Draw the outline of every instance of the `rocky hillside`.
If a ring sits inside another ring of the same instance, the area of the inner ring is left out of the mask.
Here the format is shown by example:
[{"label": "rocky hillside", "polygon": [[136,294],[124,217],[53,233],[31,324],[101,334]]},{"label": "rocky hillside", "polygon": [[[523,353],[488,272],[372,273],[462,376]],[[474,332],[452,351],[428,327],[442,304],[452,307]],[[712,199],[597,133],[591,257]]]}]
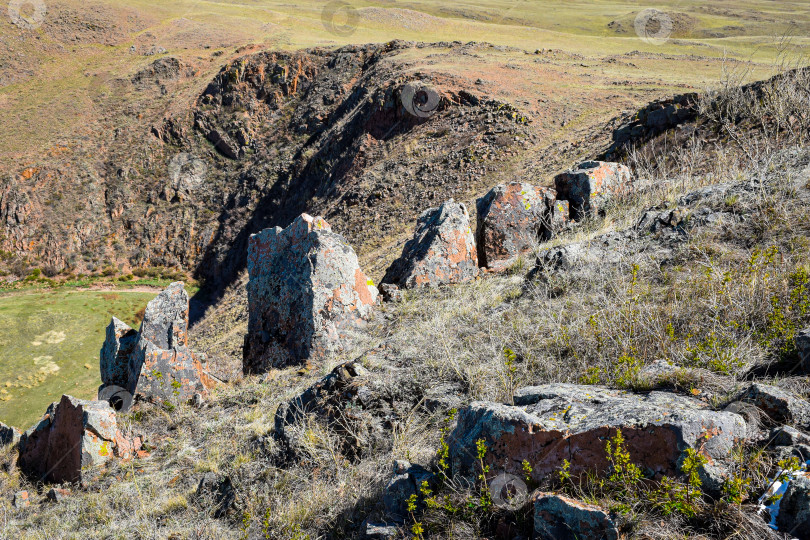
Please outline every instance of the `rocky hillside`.
[{"label": "rocky hillside", "polygon": [[484,190],[518,170],[548,186],[550,172],[608,147],[612,130],[606,126],[618,107],[637,108],[641,97],[661,90],[621,95],[610,86],[624,83],[621,73],[608,71],[596,77],[570,69],[580,61],[577,55],[541,50],[531,55],[515,49],[476,44],[393,42],[382,45],[353,46],[286,53],[249,47],[238,50],[213,78],[206,74],[219,53],[203,62],[164,56],[125,77],[94,77],[89,95],[101,120],[28,161],[8,164],[0,178],[0,247],[7,280],[19,279],[40,268],[48,277],[87,274],[125,275],[133,271],[164,267],[186,272],[208,282],[219,294],[244,268],[247,237],[265,227],[286,224],[303,211],[326,217],[355,245],[370,274],[379,280],[425,206],[451,198],[471,202]]},{"label": "rocky hillside", "polygon": [[[525,180],[489,186],[472,207],[450,200],[427,203],[379,286],[364,273],[364,263],[334,221],[304,214],[245,240],[247,271],[189,332],[189,298],[177,283],[149,303],[139,332],[114,319],[102,348],[100,401],[81,401],[66,395],[24,433],[3,426],[1,493],[8,506],[2,534],[9,537],[285,538],[724,538],[808,539],[810,435],[810,240],[810,160],[806,108],[808,71],[802,69],[752,87],[727,86],[694,99],[688,115],[664,113],[675,125],[646,130],[638,144],[625,145],[626,163],[587,161],[554,176],[555,191]],[[248,76],[225,71],[209,86],[191,132],[168,121],[161,137],[211,137],[237,163],[251,155],[239,138],[263,129],[222,111],[243,95],[220,90]],[[649,111],[667,110],[671,103],[650,105],[631,121],[646,125]],[[188,197],[178,190],[164,194],[167,202]],[[269,117],[274,97],[260,93]]]}]

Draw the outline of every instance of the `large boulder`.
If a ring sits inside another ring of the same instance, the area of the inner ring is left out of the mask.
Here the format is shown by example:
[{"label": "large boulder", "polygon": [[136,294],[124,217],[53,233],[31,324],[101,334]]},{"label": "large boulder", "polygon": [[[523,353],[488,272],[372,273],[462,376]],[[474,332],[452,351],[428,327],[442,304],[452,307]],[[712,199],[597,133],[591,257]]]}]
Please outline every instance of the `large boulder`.
[{"label": "large boulder", "polygon": [[475,279],[479,273],[477,252],[474,237],[470,225],[470,218],[466,206],[451,200],[438,207],[427,210],[419,218],[416,231],[412,239],[405,244],[402,254],[387,271],[383,279],[383,283],[390,283],[403,288],[414,288],[464,282]]},{"label": "large boulder", "polygon": [[22,435],[19,445],[19,458],[18,463],[21,469],[31,480],[59,483],[67,482],[72,483],[87,480],[89,472],[112,459],[117,431],[115,411],[105,402],[80,400],[65,394],[59,403],[51,405],[41,420],[37,424]]},{"label": "large boulder", "polygon": [[603,208],[606,203],[615,197],[625,195],[632,192],[634,186],[629,167],[616,163],[593,161],[588,161],[580,164],[574,169],[555,176],[555,183],[558,199],[569,201],[572,220],[579,221],[585,217],[596,213]]},{"label": "large boulder", "polygon": [[100,352],[100,367],[102,383],[99,394],[107,387],[119,387],[130,393],[154,401],[165,401],[177,398],[186,400],[198,393],[206,393],[214,384],[204,365],[205,356],[196,354],[188,348],[189,298],[182,282],[174,282],[147,304],[141,330],[137,332],[115,317],[107,328],[106,339]]},{"label": "large boulder", "polygon": [[249,307],[248,333],[245,339],[243,368],[247,373],[261,373],[272,367],[280,367],[323,358],[346,347],[351,332],[359,328],[370,316],[378,295],[377,289],[360,268],[356,254],[343,237],[333,231],[325,220],[302,214],[285,229],[275,227],[251,236],[248,252],[249,281],[247,288]]},{"label": "large boulder", "polygon": [[498,185],[477,201],[477,226],[476,233],[477,253],[480,266],[498,270],[504,269],[514,262],[517,258],[530,252],[538,246],[541,241],[550,239],[553,235],[556,197],[552,191],[527,184],[515,182],[507,185]]},{"label": "large boulder", "polygon": [[599,507],[556,494],[539,492],[534,496],[534,539],[539,540],[576,540],[580,539],[603,540],[619,540],[619,530],[612,518],[603,510]]},{"label": "large boulder", "polygon": [[694,448],[709,458],[712,463],[719,463],[727,458],[735,442],[746,437],[746,425],[742,417],[734,413],[713,411],[700,401],[664,392],[654,392],[644,395],[596,387],[567,384],[551,384],[542,386],[523,388],[514,395],[515,406],[481,402],[473,403],[459,411],[457,425],[449,439],[453,474],[472,481],[480,472],[475,450],[477,440],[483,439],[488,449],[485,459],[493,474],[503,473],[522,475],[522,461],[527,460],[533,468],[532,476],[537,482],[560,469],[564,460],[569,460],[571,473],[604,472],[608,466],[604,443],[621,429],[632,460],[653,475],[677,475],[680,461],[686,448]]}]

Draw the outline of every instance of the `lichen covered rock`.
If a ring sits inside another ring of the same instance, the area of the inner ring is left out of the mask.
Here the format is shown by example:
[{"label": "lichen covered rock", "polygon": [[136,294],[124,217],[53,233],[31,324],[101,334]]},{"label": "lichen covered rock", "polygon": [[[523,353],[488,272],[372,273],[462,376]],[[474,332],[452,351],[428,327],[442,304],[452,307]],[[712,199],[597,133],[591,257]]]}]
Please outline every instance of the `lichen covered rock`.
[{"label": "lichen covered rock", "polygon": [[473,403],[459,412],[457,425],[450,438],[450,445],[453,473],[463,478],[474,479],[476,475],[475,441],[483,439],[488,448],[486,460],[494,474],[503,473],[521,475],[523,459],[532,465],[534,479],[538,481],[559,470],[564,460],[569,460],[571,473],[604,472],[608,466],[604,443],[621,429],[632,460],[654,475],[679,475],[678,463],[687,447],[697,449],[713,462],[726,459],[735,442],[746,437],[746,425],[742,417],[733,413],[711,411],[700,401],[664,392],[654,392],[644,395],[596,387],[565,384],[552,384],[521,389],[514,395],[515,406],[481,402]]},{"label": "lichen covered rock", "polygon": [[110,460],[114,451],[117,428],[115,411],[105,402],[80,400],[64,394],[59,403],[51,405],[41,420],[33,427],[24,433],[19,444],[19,467],[33,481],[41,481],[58,483],[69,482],[80,482],[87,479],[88,472]]},{"label": "lichen covered rock", "polygon": [[477,226],[476,233],[477,253],[480,265],[492,269],[500,270],[506,268],[522,255],[527,254],[538,246],[541,241],[551,239],[555,224],[554,217],[556,197],[552,191],[527,184],[514,182],[507,185],[499,185],[477,201]]},{"label": "lichen covered rock", "polygon": [[360,327],[371,314],[379,292],[360,268],[355,252],[342,236],[333,232],[326,221],[303,214],[285,229],[267,229],[251,237],[248,253],[249,282],[247,286],[249,306],[249,322],[244,351],[244,371],[257,374],[267,369],[321,359],[346,347],[352,331]]},{"label": "lichen covered rock", "polygon": [[439,207],[427,210],[420,216],[414,236],[404,247],[402,254],[387,271],[383,279],[383,283],[390,283],[403,288],[414,288],[464,282],[476,278],[479,272],[477,251],[473,234],[470,225],[469,213],[463,204],[455,203],[452,199]]},{"label": "lichen covered rock", "polygon": [[629,168],[623,164],[595,161],[588,161],[580,164],[574,169],[555,176],[555,183],[558,199],[569,201],[570,205],[570,218],[575,221],[579,221],[588,215],[596,214],[610,199],[631,193],[634,186]]},{"label": "lichen covered rock", "polygon": [[175,399],[189,399],[196,393],[206,393],[214,384],[204,365],[205,357],[188,349],[189,299],[182,282],[174,282],[147,304],[140,332],[136,332],[120,320],[114,318],[108,328],[105,342],[100,352],[100,369],[103,382],[99,394],[107,387],[114,386],[124,389],[133,396],[137,395],[153,401],[165,401]]}]

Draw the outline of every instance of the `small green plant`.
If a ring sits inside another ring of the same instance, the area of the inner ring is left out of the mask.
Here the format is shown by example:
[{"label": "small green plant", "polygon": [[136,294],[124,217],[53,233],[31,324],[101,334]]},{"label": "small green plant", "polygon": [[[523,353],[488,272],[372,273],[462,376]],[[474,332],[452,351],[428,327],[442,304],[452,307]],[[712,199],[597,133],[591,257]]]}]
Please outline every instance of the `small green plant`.
[{"label": "small green plant", "polygon": [[724,499],[731,504],[741,505],[747,497],[751,480],[734,474],[724,482],[722,488]]},{"label": "small green plant", "polygon": [[617,430],[613,438],[608,440],[605,447],[609,464],[609,473],[607,481],[612,491],[623,496],[631,495],[637,492],[638,485],[642,478],[642,472],[639,467],[631,462],[629,451],[627,450],[624,437],[621,430]]},{"label": "small green plant", "polygon": [[490,465],[485,465],[484,461],[487,452],[487,448],[484,439],[480,439],[476,441],[476,453],[482,473],[478,476],[481,483],[481,490],[479,498],[479,508],[486,512],[490,510],[492,505],[492,500],[487,481],[487,475],[490,471]]}]

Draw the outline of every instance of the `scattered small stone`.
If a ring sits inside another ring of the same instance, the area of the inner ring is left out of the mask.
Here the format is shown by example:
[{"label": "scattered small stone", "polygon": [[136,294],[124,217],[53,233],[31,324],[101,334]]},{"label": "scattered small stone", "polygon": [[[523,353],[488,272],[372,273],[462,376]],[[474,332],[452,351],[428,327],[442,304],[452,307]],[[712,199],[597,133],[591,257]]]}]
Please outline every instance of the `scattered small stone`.
[{"label": "scattered small stone", "polygon": [[50,502],[57,503],[64,501],[71,494],[70,490],[52,487],[47,494],[47,498]]},{"label": "scattered small stone", "polygon": [[20,491],[15,493],[12,504],[14,508],[19,510],[30,506],[31,503],[28,491]]},{"label": "scattered small stone", "polygon": [[400,303],[404,301],[404,292],[400,290],[398,286],[392,284],[384,283],[380,285],[380,291],[384,301],[394,303]]}]

